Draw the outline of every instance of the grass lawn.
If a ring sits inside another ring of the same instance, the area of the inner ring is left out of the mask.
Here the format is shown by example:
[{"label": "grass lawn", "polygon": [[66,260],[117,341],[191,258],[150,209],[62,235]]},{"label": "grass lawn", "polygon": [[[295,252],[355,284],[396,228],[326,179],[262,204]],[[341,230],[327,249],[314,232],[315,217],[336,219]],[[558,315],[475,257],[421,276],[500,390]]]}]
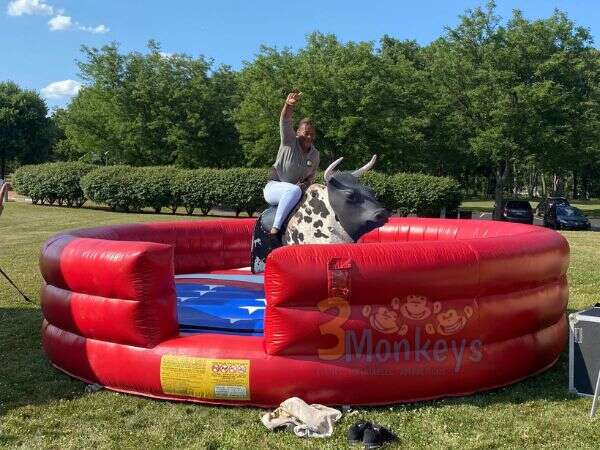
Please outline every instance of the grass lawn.
[{"label": "grass lawn", "polygon": [[[585,201],[579,200],[570,202],[572,206],[574,206],[582,210],[585,215],[589,218],[600,218],[600,200],[596,199],[594,200]],[[463,201],[461,205],[462,209],[485,212],[489,212],[493,211],[494,204],[494,200],[470,200],[468,201]],[[537,201],[530,201],[531,206],[535,209],[538,203]]]},{"label": "grass lawn", "polygon": [[[486,448],[509,447],[597,448],[600,441],[600,419],[591,422],[587,417],[591,401],[567,393],[567,352],[550,371],[515,385],[479,395],[382,408],[361,408],[353,415],[343,417],[332,438],[320,441],[300,439],[286,433],[268,433],[258,421],[263,410],[252,408],[213,407],[152,400],[105,391],[86,393],[84,384],[74,380],[54,369],[46,359],[40,345],[41,312],[39,306],[25,304],[4,280],[0,280],[0,446],[26,448],[230,448],[345,448],[345,431],[357,418],[365,418],[391,427],[400,437],[402,447]],[[38,249],[49,236],[64,229],[149,220],[188,220],[186,216],[114,213],[89,209],[72,209],[36,206],[20,203],[8,203],[0,220],[0,265],[31,298],[38,300],[41,278],[38,268]],[[569,311],[578,310],[600,300],[600,233],[582,232],[563,232],[571,244],[570,293]]]}]

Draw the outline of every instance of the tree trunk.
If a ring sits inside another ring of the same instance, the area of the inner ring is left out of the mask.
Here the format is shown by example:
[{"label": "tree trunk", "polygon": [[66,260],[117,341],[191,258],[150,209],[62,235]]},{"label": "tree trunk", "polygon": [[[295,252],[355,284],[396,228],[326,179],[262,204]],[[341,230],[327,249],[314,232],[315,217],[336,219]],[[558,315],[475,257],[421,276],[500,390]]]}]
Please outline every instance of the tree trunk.
[{"label": "tree trunk", "polygon": [[586,170],[583,175],[582,186],[583,193],[584,197],[585,200],[589,200],[589,176]]},{"label": "tree trunk", "polygon": [[495,194],[494,192],[495,207],[493,216],[494,220],[501,220],[504,195],[504,186],[510,172],[510,165],[508,161],[506,161],[503,168],[499,166],[496,168],[495,175]]},{"label": "tree trunk", "polygon": [[484,196],[488,197],[493,191],[494,193],[494,186],[495,184],[493,179],[491,178],[493,177],[488,177],[487,190],[486,195]]},{"label": "tree trunk", "polygon": [[536,182],[536,172],[532,170],[532,171],[529,172],[527,190],[529,200],[530,199],[532,199],[534,195],[534,191]]},{"label": "tree trunk", "polygon": [[574,170],[573,173],[573,178],[572,197],[573,199],[577,199],[579,198],[578,191],[578,180],[577,171]]},{"label": "tree trunk", "polygon": [[4,154],[4,151],[1,158],[0,167],[0,179],[5,180],[6,180],[5,176],[6,166],[6,162]]},{"label": "tree trunk", "polygon": [[546,182],[545,178],[545,174],[542,172],[540,175],[542,192],[541,193],[541,198],[544,199],[547,197]]},{"label": "tree trunk", "polygon": [[564,194],[564,185],[562,177],[558,174],[555,173],[553,177],[553,193],[552,195],[556,197],[562,197]]}]

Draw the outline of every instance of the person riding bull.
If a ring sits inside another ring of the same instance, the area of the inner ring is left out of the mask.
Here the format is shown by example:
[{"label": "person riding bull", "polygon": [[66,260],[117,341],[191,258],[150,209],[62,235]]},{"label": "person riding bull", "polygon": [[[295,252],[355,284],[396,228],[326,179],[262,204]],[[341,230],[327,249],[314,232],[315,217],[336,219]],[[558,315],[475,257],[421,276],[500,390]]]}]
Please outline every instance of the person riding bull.
[{"label": "person riding bull", "polygon": [[291,211],[300,199],[304,191],[312,184],[320,162],[320,154],[313,144],[316,136],[315,128],[311,120],[306,118],[301,120],[295,133],[292,125],[293,111],[301,96],[302,92],[291,92],[286,99],[280,117],[280,134],[281,140],[276,159],[263,192],[266,202],[277,208],[273,225],[270,231],[271,236],[277,236],[282,228],[283,223]]}]

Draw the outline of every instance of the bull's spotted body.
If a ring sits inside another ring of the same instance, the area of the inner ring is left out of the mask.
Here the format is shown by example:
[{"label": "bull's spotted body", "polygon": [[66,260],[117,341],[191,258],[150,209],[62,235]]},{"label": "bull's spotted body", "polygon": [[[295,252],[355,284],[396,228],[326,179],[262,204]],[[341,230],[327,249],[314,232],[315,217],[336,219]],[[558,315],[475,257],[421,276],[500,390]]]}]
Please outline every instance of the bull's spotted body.
[{"label": "bull's spotted body", "polygon": [[[353,242],[352,238],[344,230],[330,206],[327,189],[324,185],[312,184],[307,190],[298,204],[290,214],[282,238],[282,245],[301,244],[320,244]],[[251,256],[251,268],[254,273],[259,273],[264,271],[266,259],[272,249],[272,242],[267,231],[263,230],[259,220],[256,225],[253,236]]]},{"label": "bull's spotted body", "polygon": [[276,206],[263,211],[257,222],[254,231],[251,252],[251,269],[255,273],[264,271],[266,259],[271,251],[281,245],[348,243],[356,242],[362,235],[384,224],[389,217],[389,212],[377,200],[373,191],[359,182],[360,177],[373,167],[377,156],[373,156],[370,162],[361,168],[351,172],[334,172],[335,168],[340,164],[343,158],[339,158],[328,166],[324,173],[327,186],[314,184],[309,187],[283,224],[281,242],[269,234],[276,214]]},{"label": "bull's spotted body", "polygon": [[327,188],[323,185],[313,184],[307,190],[299,204],[292,213],[282,238],[283,245],[298,244],[318,244],[341,243],[353,242],[352,238],[345,231],[336,217],[332,209],[329,201]]}]

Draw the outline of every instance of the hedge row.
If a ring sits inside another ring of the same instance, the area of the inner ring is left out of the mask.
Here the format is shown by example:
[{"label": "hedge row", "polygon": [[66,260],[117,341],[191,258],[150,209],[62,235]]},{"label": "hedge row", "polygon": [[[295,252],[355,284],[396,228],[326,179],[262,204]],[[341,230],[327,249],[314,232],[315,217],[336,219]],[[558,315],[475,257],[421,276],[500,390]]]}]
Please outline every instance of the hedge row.
[{"label": "hedge row", "polygon": [[[262,191],[270,169],[235,168],[227,169],[204,169],[189,170],[166,167],[94,166],[78,163],[51,163],[41,165],[20,167],[14,174],[15,190],[21,194],[30,196],[35,204],[54,204],[80,207],[88,199],[97,204],[102,204],[119,211],[137,211],[143,208],[151,208],[158,212],[165,207],[174,212],[182,206],[190,216],[196,210],[205,215],[216,207],[234,210],[237,216],[242,211],[251,215],[265,207]],[[400,214],[439,215],[440,208],[457,209],[461,201],[460,187],[456,181],[450,178],[418,174],[400,173],[389,176],[371,170],[363,178],[364,182],[388,208]],[[317,181],[322,182],[322,173],[318,173]]]},{"label": "hedge row", "polygon": [[28,196],[32,199],[33,204],[52,204],[80,207],[87,201],[80,183],[83,176],[97,167],[92,165],[81,163],[58,162],[45,164],[24,166],[16,170],[13,175],[14,189],[20,194]]}]

